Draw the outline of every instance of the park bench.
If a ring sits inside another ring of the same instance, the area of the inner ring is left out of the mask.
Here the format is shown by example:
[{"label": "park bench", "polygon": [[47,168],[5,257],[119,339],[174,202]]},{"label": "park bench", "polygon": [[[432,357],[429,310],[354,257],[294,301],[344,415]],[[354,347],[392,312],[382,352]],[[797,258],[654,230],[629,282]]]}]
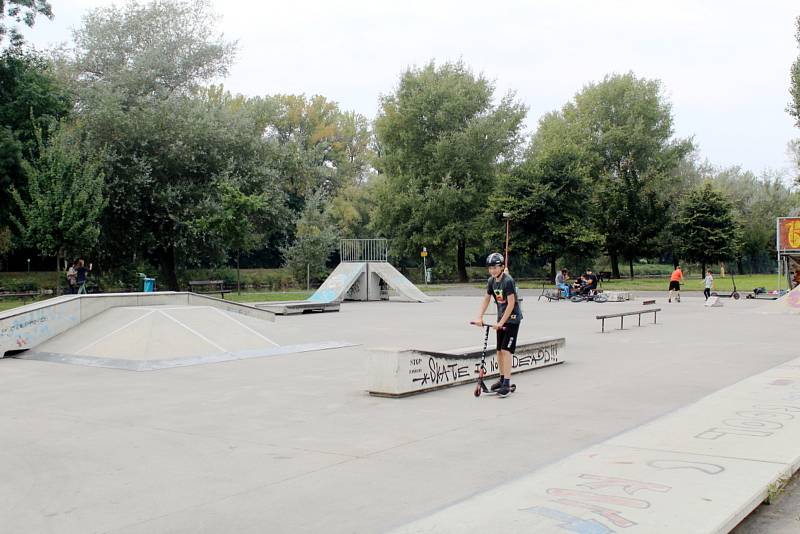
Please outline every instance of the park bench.
[{"label": "park bench", "polygon": [[[224,289],[224,280],[198,280],[196,281],[189,281],[189,291],[194,293],[205,294],[213,294],[220,293],[222,299],[225,299],[225,294],[232,291]],[[206,289],[201,291],[197,288]]]},{"label": "park bench", "polygon": [[602,283],[611,279],[613,275],[614,274],[610,271],[602,271],[598,272],[598,283]]},{"label": "park bench", "polygon": [[596,319],[601,320],[601,332],[604,332],[604,323],[606,319],[616,318],[620,317],[620,329],[624,329],[623,321],[626,316],[638,315],[639,322],[637,326],[641,326],[641,314],[653,313],[654,317],[654,324],[657,324],[657,312],[662,310],[659,308],[650,308],[636,311],[624,312],[612,314],[598,315],[597,314]]}]

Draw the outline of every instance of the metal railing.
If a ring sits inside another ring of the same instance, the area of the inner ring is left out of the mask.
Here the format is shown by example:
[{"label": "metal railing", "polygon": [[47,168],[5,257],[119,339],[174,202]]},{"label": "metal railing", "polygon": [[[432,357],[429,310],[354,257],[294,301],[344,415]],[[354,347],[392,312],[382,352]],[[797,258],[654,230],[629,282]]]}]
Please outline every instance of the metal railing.
[{"label": "metal railing", "polygon": [[341,262],[388,262],[388,248],[389,244],[388,239],[345,239],[340,241],[340,256]]}]

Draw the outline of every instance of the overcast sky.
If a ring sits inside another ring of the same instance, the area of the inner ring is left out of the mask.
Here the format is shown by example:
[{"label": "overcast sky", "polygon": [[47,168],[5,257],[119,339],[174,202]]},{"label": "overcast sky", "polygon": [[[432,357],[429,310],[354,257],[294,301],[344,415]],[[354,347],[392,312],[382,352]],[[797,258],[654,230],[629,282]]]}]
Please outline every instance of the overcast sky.
[{"label": "overcast sky", "polygon": [[[285,93],[320,94],[370,118],[375,118],[380,95],[393,91],[403,69],[428,63],[462,59],[473,71],[495,81],[498,96],[512,89],[529,108],[527,132],[535,132],[539,117],[569,101],[586,83],[601,80],[606,74],[633,71],[637,76],[662,80],[664,94],[672,104],[676,136],[693,136],[703,158],[718,166],[738,165],[755,172],[789,169],[787,142],[800,136],[787,112],[790,66],[800,53],[794,34],[800,3],[796,0],[522,0],[473,1],[469,0],[291,0],[210,0],[220,16],[219,30],[230,40],[239,40],[237,60],[224,84],[232,92],[254,95]],[[90,9],[115,3],[111,0],[51,0],[56,19],[38,18],[35,27],[24,34],[39,48],[71,39],[71,29],[80,25],[82,16]]]}]

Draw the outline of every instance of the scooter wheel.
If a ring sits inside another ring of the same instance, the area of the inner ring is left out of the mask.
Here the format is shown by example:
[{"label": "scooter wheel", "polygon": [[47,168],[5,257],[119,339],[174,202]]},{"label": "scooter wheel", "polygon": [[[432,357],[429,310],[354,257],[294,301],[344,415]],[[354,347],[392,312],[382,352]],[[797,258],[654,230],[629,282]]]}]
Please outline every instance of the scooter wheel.
[{"label": "scooter wheel", "polygon": [[510,388],[511,393],[512,392],[516,391],[517,387],[516,388],[516,384],[512,384]]},{"label": "scooter wheel", "polygon": [[740,298],[740,294],[738,292],[734,292],[732,295],[732,297],[736,300],[738,300]]},{"label": "scooter wheel", "polygon": [[474,390],[474,396],[476,397],[480,397],[481,393],[481,391],[480,387],[479,387]]}]

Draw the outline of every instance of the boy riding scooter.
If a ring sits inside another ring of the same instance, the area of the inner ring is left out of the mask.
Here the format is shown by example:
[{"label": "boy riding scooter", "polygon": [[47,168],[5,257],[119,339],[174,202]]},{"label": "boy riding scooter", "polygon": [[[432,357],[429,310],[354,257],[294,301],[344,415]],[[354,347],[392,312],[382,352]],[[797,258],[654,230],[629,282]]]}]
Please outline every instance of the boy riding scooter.
[{"label": "boy riding scooter", "polygon": [[511,276],[504,272],[505,259],[501,253],[492,253],[487,258],[486,263],[490,277],[487,283],[487,290],[481,305],[476,320],[472,323],[483,327],[483,315],[489,305],[490,299],[494,298],[497,308],[497,322],[494,326],[497,334],[497,357],[500,373],[500,379],[491,387],[491,391],[496,391],[498,396],[505,397],[511,392],[511,380],[512,356],[515,350],[520,323],[522,319],[522,314],[519,306],[515,284]]}]

